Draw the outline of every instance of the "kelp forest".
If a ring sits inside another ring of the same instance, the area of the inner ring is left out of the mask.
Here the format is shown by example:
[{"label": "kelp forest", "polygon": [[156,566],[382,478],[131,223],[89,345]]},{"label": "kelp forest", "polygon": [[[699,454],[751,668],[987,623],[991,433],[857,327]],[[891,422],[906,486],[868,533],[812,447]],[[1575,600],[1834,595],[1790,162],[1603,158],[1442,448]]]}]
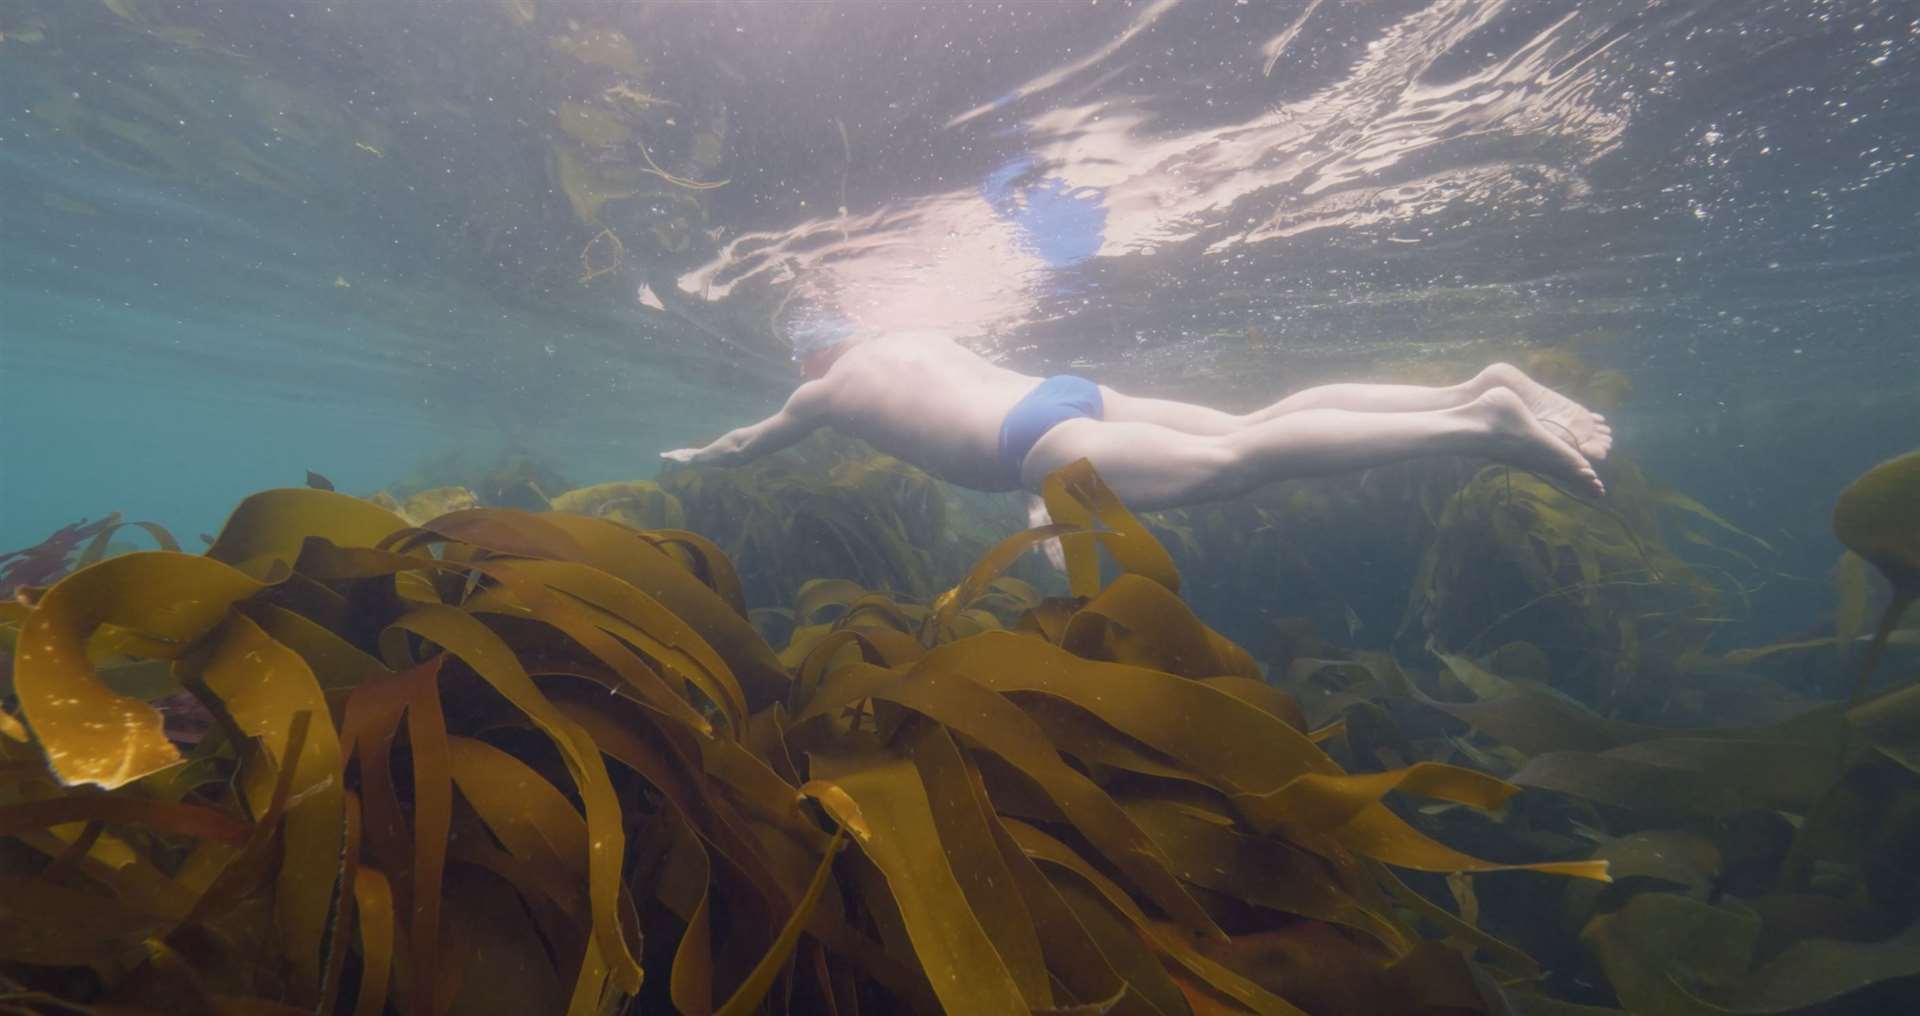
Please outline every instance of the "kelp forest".
[{"label": "kelp forest", "polygon": [[[1317,1013],[1834,1013],[1907,1011],[1920,993],[1920,693],[1907,606],[1920,591],[1920,452],[1884,463],[1835,496],[1835,607],[1793,642],[1722,648],[1711,620],[1732,614],[1770,549],[1701,503],[1621,469],[1605,502],[1584,502],[1529,474],[1445,460],[1272,489],[1246,501],[1144,517],[1129,513],[1084,462],[1048,478],[1049,525],[1023,530],[1009,504],[963,495],[864,447],[818,440],[754,465],[548,493],[528,462],[502,464],[484,484],[352,497],[320,478],[246,498],[197,554],[159,527],[107,516],[0,559],[9,668],[0,735],[0,1010],[13,1013]],[[1364,552],[1403,555],[1413,575],[1397,631],[1369,630],[1342,594],[1341,562]],[[1207,623],[1211,605],[1244,633],[1237,643]],[[1185,593],[1180,561],[1214,586]],[[1064,575],[1037,552],[1057,539]]]},{"label": "kelp forest", "polygon": [[[380,489],[342,489],[315,471],[241,499],[216,533],[172,532],[115,503],[0,558],[0,1016],[507,1016],[1468,1014],[1749,1016],[1920,1013],[1920,449],[1825,491],[1836,555],[1814,574],[1703,482],[1690,495],[1615,455],[1598,501],[1506,465],[1436,457],[1174,511],[1134,514],[1083,460],[1046,479],[1042,526],[1013,497],[963,492],[859,443],[818,436],[750,465],[582,485],[535,451],[429,460]],[[388,381],[431,433],[538,442],[562,405],[585,448],[697,430],[791,380],[779,305],[835,264],[962,293],[969,263],[1024,302],[980,336],[1060,366],[1117,367],[1245,403],[1286,365],[1331,370],[1347,356],[1401,382],[1460,377],[1458,356],[1508,357],[1581,404],[1612,413],[1630,384],[1575,352],[1736,399],[1757,374],[1789,396],[1711,421],[1733,429],[1873,399],[1875,429],[1911,416],[1909,382],[1868,390],[1910,360],[1910,140],[1895,131],[1913,25],[1797,5],[1706,5],[1304,4],[1255,36],[1262,5],[1105,5],[1037,31],[1059,5],[800,5],[560,3],[271,5],[39,2],[0,11],[8,83],[9,311],[35,388],[90,408],[123,399],[129,421],[228,398],[248,422],[300,405],[385,435]],[[1116,214],[1059,254],[1035,220],[1081,221],[1110,189]],[[107,472],[99,463],[50,440],[42,470]],[[1821,426],[1800,444],[1826,451],[1860,430]],[[1071,24],[1135,7],[1104,37]],[[1797,618],[1755,602],[1792,583]]]}]

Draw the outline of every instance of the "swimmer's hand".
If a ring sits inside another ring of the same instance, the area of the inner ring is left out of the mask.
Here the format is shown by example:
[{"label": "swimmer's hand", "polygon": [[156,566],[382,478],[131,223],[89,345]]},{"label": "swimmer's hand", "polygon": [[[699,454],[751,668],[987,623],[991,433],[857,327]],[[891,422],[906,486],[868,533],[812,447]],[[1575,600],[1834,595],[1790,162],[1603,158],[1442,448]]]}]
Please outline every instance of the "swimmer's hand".
[{"label": "swimmer's hand", "polygon": [[[661,453],[663,460],[680,464],[733,465],[748,461],[755,445],[766,446],[764,437],[770,425],[764,421],[749,427],[738,428],[699,448],[678,449]],[[762,447],[761,452],[776,450],[792,440],[769,447]]]},{"label": "swimmer's hand", "polygon": [[665,461],[686,465],[729,465],[744,460],[740,447],[741,443],[734,435],[730,434],[708,445],[698,448],[686,448],[663,452],[660,457]]}]

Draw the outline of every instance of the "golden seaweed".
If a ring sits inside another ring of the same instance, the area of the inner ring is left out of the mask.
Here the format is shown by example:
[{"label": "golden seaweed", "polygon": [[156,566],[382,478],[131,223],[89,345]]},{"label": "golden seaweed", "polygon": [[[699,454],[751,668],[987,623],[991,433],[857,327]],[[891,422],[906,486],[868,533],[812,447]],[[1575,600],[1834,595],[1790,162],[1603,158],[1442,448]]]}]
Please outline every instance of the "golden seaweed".
[{"label": "golden seaweed", "polygon": [[1868,471],[1842,491],[1833,510],[1834,534],[1855,554],[1872,564],[1893,586],[1892,596],[1884,609],[1871,644],[1858,669],[1852,699],[1856,704],[1864,698],[1869,680],[1901,615],[1920,595],[1920,528],[1914,521],[1920,514],[1920,450],[1889,460]]},{"label": "golden seaweed", "polygon": [[[1081,465],[1050,479],[1054,525],[996,540],[925,475],[862,449],[819,444],[742,477],[699,470],[561,494],[542,512],[473,507],[414,518],[322,490],[270,491],[243,502],[204,558],[167,550],[108,557],[103,533],[74,562],[82,567],[0,620],[65,649],[17,661],[21,707],[0,712],[0,907],[25,916],[0,935],[0,983],[88,1005],[137,996],[179,1007],[302,1005],[306,1011],[763,1011],[784,997],[792,1011],[1360,1012],[1491,1009],[1489,973],[1539,1011],[1596,1011],[1539,994],[1569,987],[1512,942],[1557,958],[1584,947],[1600,984],[1570,997],[1642,1011],[1757,1012],[1892,1004],[1910,976],[1920,883],[1920,699],[1909,686],[1845,709],[1780,699],[1743,721],[1689,729],[1706,688],[1765,689],[1740,669],[1778,658],[1818,667],[1829,639],[1703,655],[1704,611],[1740,598],[1730,575],[1769,550],[1701,504],[1626,476],[1613,514],[1591,514],[1527,477],[1488,469],[1421,514],[1411,544],[1434,542],[1396,658],[1336,646],[1294,621],[1261,659],[1202,622],[1180,593],[1174,558],[1209,554],[1215,525],[1263,518],[1249,505],[1139,519]],[[140,740],[154,697],[184,688],[220,721],[198,744]],[[1070,597],[1008,574],[1040,540],[1074,540]],[[1285,491],[1305,512],[1343,513],[1351,488]],[[1488,548],[1527,582],[1483,601]],[[819,570],[759,559],[827,538]],[[1578,876],[1560,892],[1494,888],[1539,873]],[[51,701],[75,696],[109,710],[63,724]],[[1668,536],[1717,556],[1680,559]],[[67,789],[49,776],[118,785]]]},{"label": "golden seaweed", "polygon": [[[673,486],[600,489],[560,498],[591,515],[473,507],[418,521],[327,490],[269,491],[244,501],[203,558],[167,551],[108,558],[57,582],[26,614],[15,675],[32,741],[0,740],[51,764],[61,788],[22,768],[0,768],[0,835],[56,863],[23,866],[0,854],[15,934],[0,935],[0,976],[86,1007],[140,989],[199,1004],[427,1013],[509,1007],[758,1012],[784,971],[789,996],[895,1011],[1301,1012],[1287,993],[1364,1012],[1394,996],[1471,1009],[1483,1006],[1465,958],[1433,947],[1393,901],[1406,891],[1380,862],[1442,872],[1510,867],[1604,879],[1605,863],[1580,859],[1497,865],[1440,843],[1388,805],[1404,793],[1479,809],[1501,809],[1517,788],[1480,772],[1419,759],[1384,773],[1348,773],[1307,734],[1298,704],[1262,680],[1254,659],[1185,609],[1169,555],[1082,462],[1048,481],[1057,525],[1006,541],[931,607],[846,580],[798,587],[795,639],[784,658],[755,634],[732,562],[711,542],[678,528],[639,529],[618,516],[663,520]],[[162,736],[139,683],[110,688],[87,648],[106,627],[116,656],[166,661],[226,730],[194,749],[195,762],[229,778],[177,777],[181,749]],[[1072,538],[1076,598],[1051,599],[999,571],[1035,541]],[[925,493],[916,477],[882,461],[850,460],[837,484]],[[1274,948],[1318,948],[1341,961],[1273,980],[1261,958]],[[1451,931],[1497,954],[1498,941],[1471,928]],[[56,975],[92,966],[98,989]],[[66,841],[42,831],[87,822]]]}]

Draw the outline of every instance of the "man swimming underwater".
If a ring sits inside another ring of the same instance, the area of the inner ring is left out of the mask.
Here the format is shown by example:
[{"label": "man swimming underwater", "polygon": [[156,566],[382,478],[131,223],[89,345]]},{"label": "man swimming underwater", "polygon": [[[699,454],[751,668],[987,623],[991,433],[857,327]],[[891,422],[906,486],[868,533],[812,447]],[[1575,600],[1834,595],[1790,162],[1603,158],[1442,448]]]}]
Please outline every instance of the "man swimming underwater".
[{"label": "man swimming underwater", "polygon": [[1553,477],[1592,497],[1605,491],[1590,462],[1606,458],[1613,438],[1605,419],[1504,363],[1490,366],[1468,381],[1447,388],[1383,384],[1337,384],[1311,388],[1249,413],[1239,415],[1185,403],[1127,395],[1071,374],[1042,379],[1005,369],[940,335],[905,335],[835,342],[802,355],[804,381],[777,414],[732,431],[703,447],[664,452],[662,458],[678,463],[739,464],[785,448],[823,425],[847,433],[951,483],[984,491],[1037,490],[1048,473],[1086,457],[1113,491],[1132,509],[1153,510],[1227,498],[1276,480],[1351,471],[1433,454],[1482,456]]}]

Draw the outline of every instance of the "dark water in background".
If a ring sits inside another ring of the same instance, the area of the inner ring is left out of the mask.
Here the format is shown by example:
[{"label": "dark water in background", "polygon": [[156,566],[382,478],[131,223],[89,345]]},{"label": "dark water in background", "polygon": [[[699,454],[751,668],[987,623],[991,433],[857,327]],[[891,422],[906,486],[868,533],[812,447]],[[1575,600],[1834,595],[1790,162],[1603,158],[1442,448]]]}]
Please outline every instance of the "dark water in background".
[{"label": "dark water in background", "polygon": [[1631,378],[1635,394],[1614,416],[1624,455],[1782,548],[1783,581],[1759,608],[1800,626],[1827,601],[1817,579],[1839,550],[1825,530],[1832,493],[1866,466],[1916,444],[1920,383],[1920,3],[1837,2],[707,3],[621,4],[524,0],[446,4],[10,0],[0,23],[0,546],[28,544],[75,518],[118,510],[191,534],[212,530],[239,496],[320,470],[354,492],[394,483],[425,455],[524,447],[553,458],[579,483],[652,475],[656,455],[776,407],[793,374],[766,319],[794,286],[829,294],[867,326],[956,328],[1023,369],[1075,368],[1142,392],[1247,408],[1310,382],[1477,365],[1531,347],[1563,347]]}]

